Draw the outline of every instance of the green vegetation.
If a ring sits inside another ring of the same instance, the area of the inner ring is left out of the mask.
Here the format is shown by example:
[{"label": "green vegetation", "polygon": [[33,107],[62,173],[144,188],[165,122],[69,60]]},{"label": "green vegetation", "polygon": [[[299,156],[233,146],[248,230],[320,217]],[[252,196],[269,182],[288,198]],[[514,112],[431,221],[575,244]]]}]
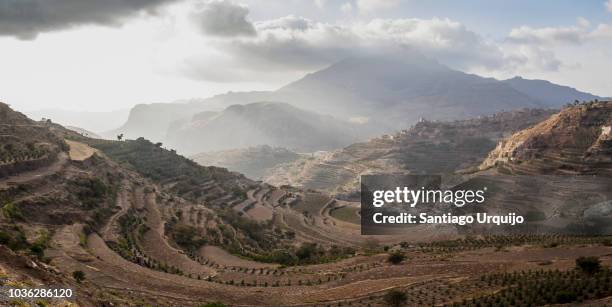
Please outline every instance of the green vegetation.
[{"label": "green vegetation", "polygon": [[201,231],[194,227],[189,225],[179,223],[174,225],[168,225],[170,230],[170,237],[181,247],[187,251],[194,252],[207,243],[207,239],[201,236]]},{"label": "green vegetation", "polygon": [[213,303],[208,303],[200,305],[200,307],[226,307],[226,305],[222,303],[218,302],[211,302]]},{"label": "green vegetation", "polygon": [[85,273],[83,271],[77,270],[72,273],[72,277],[78,282],[76,283],[80,283],[85,280]]},{"label": "green vegetation", "polygon": [[278,249],[263,255],[255,256],[255,260],[264,262],[277,263],[288,266],[304,265],[331,262],[343,259],[349,256],[355,255],[355,249],[348,247],[343,247],[333,246],[327,249],[315,243],[304,243],[297,248],[290,246],[283,249]]},{"label": "green vegetation", "polygon": [[352,207],[348,206],[342,206],[344,207],[335,208],[330,211],[330,215],[335,218],[339,220],[351,223],[358,224],[361,222],[360,217],[357,213],[359,212],[359,208]]},{"label": "green vegetation", "polygon": [[110,195],[112,191],[110,187],[106,185],[103,181],[97,178],[85,178],[73,181],[72,184],[76,189],[75,194],[79,200],[85,208],[95,208],[99,206],[99,204],[105,202],[106,198]]},{"label": "green vegetation", "polygon": [[2,208],[2,210],[3,216],[12,221],[17,220],[23,220],[23,215],[21,211],[18,206],[16,206],[14,202],[10,202],[5,204]]},{"label": "green vegetation", "polygon": [[[568,271],[550,270],[528,271],[509,273],[500,273],[483,276],[484,287],[500,289],[493,294],[460,302],[456,302],[447,306],[534,306],[556,304],[569,304],[598,299],[612,295],[612,271],[604,267],[597,270],[592,269],[599,266],[598,259],[577,259],[577,266],[581,269]],[[588,272],[583,270],[578,263],[587,264]]]},{"label": "green vegetation", "polygon": [[212,179],[219,180],[229,179],[236,176],[224,169],[212,167],[203,167],[192,161],[177,154],[173,151],[166,150],[157,146],[144,138],[139,138],[136,140],[127,140],[122,142],[97,140],[90,144],[92,146],[102,151],[113,159],[132,168],[146,176],[161,182],[177,182],[175,189],[179,195],[183,195]]},{"label": "green vegetation", "polygon": [[11,250],[16,251],[22,250],[26,249],[30,247],[30,245],[27,241],[26,237],[21,228],[15,225],[14,224],[11,228],[0,229],[0,244],[8,246]]},{"label": "green vegetation", "polygon": [[39,233],[39,237],[36,240],[30,247],[30,252],[34,255],[40,259],[42,259],[44,255],[44,251],[48,246],[50,238],[49,234],[47,230],[43,230]]},{"label": "green vegetation", "polygon": [[595,244],[601,244],[610,240],[610,237],[602,236],[578,236],[556,235],[492,235],[480,237],[467,237],[462,239],[428,242],[416,244],[424,252],[430,252],[447,253],[460,251],[473,250],[490,247],[501,248],[512,246],[518,246],[530,244],[546,247],[556,247],[560,245]]}]

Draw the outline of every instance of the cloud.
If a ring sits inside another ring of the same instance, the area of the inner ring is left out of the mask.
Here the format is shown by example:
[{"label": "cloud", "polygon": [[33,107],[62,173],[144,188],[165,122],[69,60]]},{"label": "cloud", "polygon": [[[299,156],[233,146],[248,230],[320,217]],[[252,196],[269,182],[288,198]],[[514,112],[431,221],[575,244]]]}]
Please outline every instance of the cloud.
[{"label": "cloud", "polygon": [[400,0],[357,0],[356,4],[359,10],[364,13],[382,10],[390,9],[396,7],[400,4]]},{"label": "cloud", "polygon": [[246,19],[250,10],[245,6],[239,5],[227,0],[214,0],[201,5],[191,16],[203,33],[214,36],[230,37],[235,36],[250,36],[255,35],[255,29],[252,23]]},{"label": "cloud", "polygon": [[502,49],[504,50],[506,63],[503,69],[508,72],[515,72],[519,71],[524,72],[546,72],[557,71],[564,65],[556,56],[553,51],[541,47],[529,45],[521,45]]},{"label": "cloud", "polygon": [[608,12],[612,12],[612,0],[608,0],[605,4],[605,6]]},{"label": "cloud", "polygon": [[527,26],[523,26],[518,28],[512,29],[508,37],[508,40],[515,43],[528,44],[554,44],[558,43],[565,44],[579,44],[583,42],[587,35],[586,27],[575,26],[567,27],[555,27],[533,28]]},{"label": "cloud", "polygon": [[344,13],[351,13],[353,10],[353,5],[349,2],[345,2],[347,3],[342,4],[340,8],[340,10]]},{"label": "cloud", "polygon": [[[487,39],[458,22],[445,18],[422,19],[418,18],[380,19],[362,21],[331,23],[321,22],[293,15],[280,18],[253,22],[254,34],[230,39],[207,41],[206,45],[213,48],[224,57],[223,61],[199,61],[197,52],[191,56],[191,63],[204,63],[199,65],[188,65],[191,77],[195,76],[203,80],[222,82],[243,81],[255,77],[259,79],[275,75],[300,74],[320,69],[348,57],[381,52],[400,53],[415,50],[455,69],[471,72],[490,73],[497,75],[526,72],[550,72],[573,67],[575,63],[566,64],[555,54],[565,46],[576,46],[612,37],[612,25],[603,24],[593,27],[587,19],[579,18],[574,26],[534,28],[525,26],[512,29],[504,39],[497,41]],[[220,69],[224,71],[223,75],[198,72],[207,69]],[[345,2],[346,11],[350,10],[352,2]],[[217,64],[223,62],[223,68]]]},{"label": "cloud", "polygon": [[328,0],[314,0],[315,6],[319,8],[320,9],[324,9],[327,4]]},{"label": "cloud", "polygon": [[599,42],[609,40],[612,36],[612,24],[600,24],[593,28],[588,20],[582,18],[578,18],[576,26],[566,26],[533,28],[526,26],[512,29],[501,47],[504,52],[507,63],[507,70],[518,70],[532,72],[537,72],[558,71],[563,67],[570,68],[579,66],[579,63],[566,64],[557,58],[555,53],[567,46],[574,47],[580,47],[590,44],[593,46]]},{"label": "cloud", "polygon": [[33,39],[40,33],[70,28],[81,25],[92,24],[115,26],[123,23],[127,18],[144,11],[152,12],[161,5],[175,1],[176,0],[106,0],[102,1],[94,0],[2,0],[0,4],[0,36],[12,36],[22,39]]},{"label": "cloud", "polygon": [[600,39],[607,40],[612,39],[612,24],[600,24],[589,34],[590,38],[595,39]]},{"label": "cloud", "polygon": [[508,42],[519,44],[528,44],[541,46],[546,45],[550,46],[555,45],[579,45],[600,39],[612,38],[612,24],[600,24],[591,31],[591,23],[587,20],[579,17],[577,26],[532,28],[527,26],[523,26],[518,28],[512,29],[507,39]]},{"label": "cloud", "polygon": [[461,24],[447,19],[377,19],[363,23],[341,24],[317,22],[303,17],[291,15],[280,18],[253,23],[257,35],[250,37],[240,37],[230,40],[207,41],[207,46],[215,48],[219,53],[224,55],[223,75],[197,72],[200,68],[209,70],[222,69],[212,61],[197,65],[191,64],[204,62],[197,60],[197,53],[190,56],[189,76],[217,82],[231,82],[233,77],[237,77],[241,80],[248,79],[248,74],[259,76],[291,72],[307,72],[318,69],[348,57],[381,52],[401,53],[408,49],[419,51],[457,69],[467,70],[476,67],[488,69],[498,69],[505,64],[505,54],[498,46],[487,41]]}]

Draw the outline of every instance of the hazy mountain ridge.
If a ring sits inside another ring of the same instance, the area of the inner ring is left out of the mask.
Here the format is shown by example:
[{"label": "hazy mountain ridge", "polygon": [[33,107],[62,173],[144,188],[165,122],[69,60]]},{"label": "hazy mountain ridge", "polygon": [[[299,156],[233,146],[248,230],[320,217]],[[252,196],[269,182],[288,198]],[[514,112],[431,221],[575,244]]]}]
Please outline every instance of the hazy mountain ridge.
[{"label": "hazy mountain ridge", "polygon": [[344,146],[356,141],[359,125],[342,121],[327,115],[323,115],[299,109],[286,103],[268,102],[259,102],[243,105],[232,105],[216,115],[208,112],[202,116],[197,115],[182,125],[173,125],[174,130],[168,132],[166,144],[171,147],[179,149],[182,153],[193,154],[208,151],[215,151],[262,145],[281,146],[297,151],[306,151],[327,150]]},{"label": "hazy mountain ridge", "polygon": [[[422,116],[431,119],[455,119],[487,114],[502,110],[539,106],[537,101],[494,79],[485,78],[453,70],[431,59],[416,53],[412,53],[405,57],[386,57],[376,56],[348,58],[307,76],[280,89],[278,93],[292,100],[291,102],[303,108],[320,110],[325,113],[365,117],[391,128],[398,129],[404,128],[406,122],[415,121]],[[397,123],[400,118],[403,122]]]},{"label": "hazy mountain ridge", "polygon": [[543,103],[548,107],[557,108],[566,103],[572,103],[576,100],[581,101],[589,101],[603,98],[592,94],[579,91],[572,87],[555,84],[549,81],[543,80],[530,80],[519,77],[514,77],[514,78],[501,81],[529,96],[534,98]]},{"label": "hazy mountain ridge", "polygon": [[[193,115],[206,111],[219,111],[234,104],[246,104],[261,101],[275,101],[288,103],[299,108],[333,116],[342,119],[370,123],[361,129],[361,141],[376,135],[405,128],[422,117],[433,120],[448,120],[463,119],[526,107],[558,107],[570,101],[597,98],[593,95],[540,80],[512,79],[500,81],[454,70],[418,53],[408,53],[404,56],[391,55],[365,56],[348,58],[319,71],[312,73],[273,92],[232,92],[186,103],[139,105],[132,110],[126,124],[110,134],[124,133],[129,138],[143,137],[168,143],[181,144],[173,139],[178,136],[167,131],[190,122]],[[202,150],[216,150],[218,146],[208,149],[202,146]],[[288,147],[292,144],[269,144]],[[180,152],[184,148],[176,147]]]},{"label": "hazy mountain ridge", "polygon": [[128,120],[120,127],[104,133],[105,136],[112,138],[119,134],[123,133],[125,137],[133,139],[141,137],[156,141],[164,141],[169,130],[172,126],[176,126],[190,120],[193,116],[202,112],[211,111],[216,112],[221,111],[230,105],[267,100],[270,96],[270,92],[227,92],[229,93],[218,95],[204,99],[193,99],[186,101],[179,101],[167,103],[140,104],[133,107],[130,112]]}]

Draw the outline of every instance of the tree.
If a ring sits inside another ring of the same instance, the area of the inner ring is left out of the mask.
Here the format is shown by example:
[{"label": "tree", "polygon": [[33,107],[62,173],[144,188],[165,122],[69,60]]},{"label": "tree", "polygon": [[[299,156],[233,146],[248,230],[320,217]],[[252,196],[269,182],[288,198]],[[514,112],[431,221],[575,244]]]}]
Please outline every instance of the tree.
[{"label": "tree", "polygon": [[30,251],[31,253],[39,258],[42,258],[44,255],[44,246],[41,244],[34,244],[30,247]]},{"label": "tree", "polygon": [[85,273],[83,271],[77,270],[72,273],[73,278],[79,283],[81,283],[85,278]]},{"label": "tree", "polygon": [[387,261],[393,264],[399,264],[405,260],[406,258],[406,256],[400,251],[395,251],[391,253],[390,253],[387,259]]},{"label": "tree", "polygon": [[584,256],[576,259],[576,267],[586,273],[591,274],[596,272],[600,270],[601,266],[601,264],[599,258],[594,256],[584,257]]},{"label": "tree", "polygon": [[407,296],[404,292],[394,289],[386,293],[384,297],[384,301],[388,306],[397,307],[401,306],[405,304],[407,300]]}]

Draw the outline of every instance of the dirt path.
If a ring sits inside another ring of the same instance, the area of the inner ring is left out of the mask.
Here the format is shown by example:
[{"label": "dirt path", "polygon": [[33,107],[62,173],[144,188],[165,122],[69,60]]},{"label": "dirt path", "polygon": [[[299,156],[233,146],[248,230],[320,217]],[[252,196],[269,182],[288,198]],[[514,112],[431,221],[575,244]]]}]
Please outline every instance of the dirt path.
[{"label": "dirt path", "polygon": [[36,170],[24,172],[16,175],[5,178],[0,180],[0,189],[4,189],[9,187],[11,185],[19,184],[27,182],[43,177],[49,176],[59,172],[65,166],[68,161],[68,157],[66,153],[62,152],[58,154],[58,159],[50,165],[36,169]]}]

